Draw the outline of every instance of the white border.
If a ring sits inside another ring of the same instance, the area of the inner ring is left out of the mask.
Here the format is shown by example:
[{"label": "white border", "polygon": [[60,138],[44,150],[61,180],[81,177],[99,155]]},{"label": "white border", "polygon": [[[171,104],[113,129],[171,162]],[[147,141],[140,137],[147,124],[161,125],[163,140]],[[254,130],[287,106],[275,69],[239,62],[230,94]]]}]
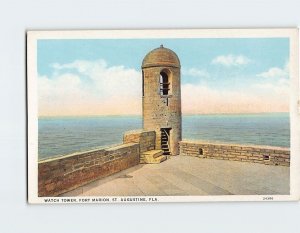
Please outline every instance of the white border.
[{"label": "white border", "polygon": [[[145,38],[149,39],[154,38],[271,38],[273,37],[282,38],[286,37],[290,39],[290,76],[291,90],[290,109],[291,131],[291,148],[290,183],[290,195],[241,195],[219,196],[160,196],[158,197],[144,196],[149,202],[188,202],[211,201],[263,201],[267,198],[271,198],[274,201],[286,201],[299,200],[300,194],[300,178],[299,174],[300,170],[300,118],[298,110],[299,90],[299,30],[295,28],[283,28],[269,29],[262,28],[258,29],[187,29],[165,30],[93,30],[67,31],[27,31],[27,84],[28,106],[28,203],[45,203],[46,197],[37,197],[38,178],[38,162],[38,134],[37,71],[37,50],[36,45],[38,39],[140,39]],[[111,200],[108,202],[83,202],[86,203],[128,203],[121,201],[121,197],[107,197]],[[52,203],[60,203],[69,198],[63,197],[49,197],[59,202],[49,202]],[[93,197],[76,197],[72,198],[78,203],[84,203],[80,200],[94,198]],[[117,198],[114,202],[111,198]],[[142,195],[136,198],[143,198]],[[137,201],[130,201],[131,203]]]}]

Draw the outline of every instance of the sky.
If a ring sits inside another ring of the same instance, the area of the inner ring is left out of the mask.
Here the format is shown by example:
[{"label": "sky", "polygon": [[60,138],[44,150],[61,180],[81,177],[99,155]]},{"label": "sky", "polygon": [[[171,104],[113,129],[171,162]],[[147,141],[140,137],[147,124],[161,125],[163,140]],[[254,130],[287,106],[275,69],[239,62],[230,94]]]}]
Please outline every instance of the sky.
[{"label": "sky", "polygon": [[181,79],[182,113],[187,114],[259,113],[268,112],[289,112],[289,38],[242,38],[232,39],[224,38],[212,39],[196,38],[192,39],[82,39],[37,40],[37,55],[39,116],[69,116],[92,115],[141,115],[142,109],[142,91],[141,68],[142,60],[148,52],[162,44],[176,53],[181,61]]}]

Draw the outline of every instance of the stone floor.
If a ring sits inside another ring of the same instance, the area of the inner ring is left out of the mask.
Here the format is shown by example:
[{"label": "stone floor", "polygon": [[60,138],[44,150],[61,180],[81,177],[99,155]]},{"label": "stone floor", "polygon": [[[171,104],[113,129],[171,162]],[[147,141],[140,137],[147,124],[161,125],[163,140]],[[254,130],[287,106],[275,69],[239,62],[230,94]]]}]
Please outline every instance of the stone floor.
[{"label": "stone floor", "polygon": [[289,194],[289,167],[264,165],[251,163],[219,160],[203,159],[194,157],[182,156],[177,156],[167,160],[160,164],[141,164],[106,178],[91,183],[64,194],[62,196],[130,196],[149,195],[153,196],[157,195],[161,196],[170,195],[232,195],[236,194],[241,195],[264,195]]}]

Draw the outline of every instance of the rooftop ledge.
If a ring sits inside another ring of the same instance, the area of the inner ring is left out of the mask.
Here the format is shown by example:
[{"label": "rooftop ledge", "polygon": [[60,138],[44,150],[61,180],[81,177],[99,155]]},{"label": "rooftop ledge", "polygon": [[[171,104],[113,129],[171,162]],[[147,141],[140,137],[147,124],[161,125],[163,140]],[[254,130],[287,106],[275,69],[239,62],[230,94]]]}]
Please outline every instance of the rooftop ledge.
[{"label": "rooftop ledge", "polygon": [[200,144],[215,145],[228,146],[245,147],[249,147],[261,149],[273,149],[289,151],[291,149],[288,147],[281,147],[275,146],[263,145],[245,144],[235,144],[223,142],[215,142],[199,140],[192,140],[184,139],[179,143],[195,143]]},{"label": "rooftop ledge", "polygon": [[123,148],[126,147],[134,145],[138,145],[138,143],[125,143],[123,144],[116,144],[107,146],[99,147],[89,150],[83,151],[79,151],[72,153],[64,155],[58,155],[53,157],[42,159],[39,160],[38,163],[45,163],[57,160],[60,160],[84,154],[100,151],[110,151]]}]

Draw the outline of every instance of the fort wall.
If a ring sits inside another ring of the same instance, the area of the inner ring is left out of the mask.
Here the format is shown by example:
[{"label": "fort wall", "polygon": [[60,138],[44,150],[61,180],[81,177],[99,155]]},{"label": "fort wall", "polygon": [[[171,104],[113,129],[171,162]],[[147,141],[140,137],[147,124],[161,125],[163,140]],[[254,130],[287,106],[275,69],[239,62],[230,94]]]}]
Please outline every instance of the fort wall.
[{"label": "fort wall", "polygon": [[289,148],[274,147],[268,146],[260,146],[228,144],[209,143],[205,142],[197,141],[190,141],[186,140],[179,143],[180,155],[185,156],[193,156],[201,158],[214,159],[235,161],[246,162],[258,163],[267,165],[271,165],[290,166],[290,152]]},{"label": "fort wall", "polygon": [[141,153],[155,149],[156,137],[156,133],[155,131],[137,130],[133,130],[125,133],[123,137],[123,142],[126,143],[138,143],[140,147],[140,153]]},{"label": "fort wall", "polygon": [[[123,139],[123,144],[103,149],[99,149],[76,153],[59,157],[39,161],[38,166],[38,196],[56,196],[98,179],[103,178],[136,165],[140,164],[143,155],[149,151],[156,150],[156,131],[136,130],[125,132]],[[193,156],[201,158],[225,160],[257,163],[271,165],[290,166],[290,150],[286,148],[266,146],[260,146],[229,144],[209,143],[201,141],[192,141],[187,140],[179,142],[180,156]]]},{"label": "fort wall", "polygon": [[124,144],[104,149],[93,150],[80,153],[75,153],[73,154],[50,159],[39,161],[38,166],[38,196],[56,196],[60,194],[71,190],[95,180],[101,178],[105,177],[136,165],[140,163],[140,146],[136,143],[126,143]]}]

